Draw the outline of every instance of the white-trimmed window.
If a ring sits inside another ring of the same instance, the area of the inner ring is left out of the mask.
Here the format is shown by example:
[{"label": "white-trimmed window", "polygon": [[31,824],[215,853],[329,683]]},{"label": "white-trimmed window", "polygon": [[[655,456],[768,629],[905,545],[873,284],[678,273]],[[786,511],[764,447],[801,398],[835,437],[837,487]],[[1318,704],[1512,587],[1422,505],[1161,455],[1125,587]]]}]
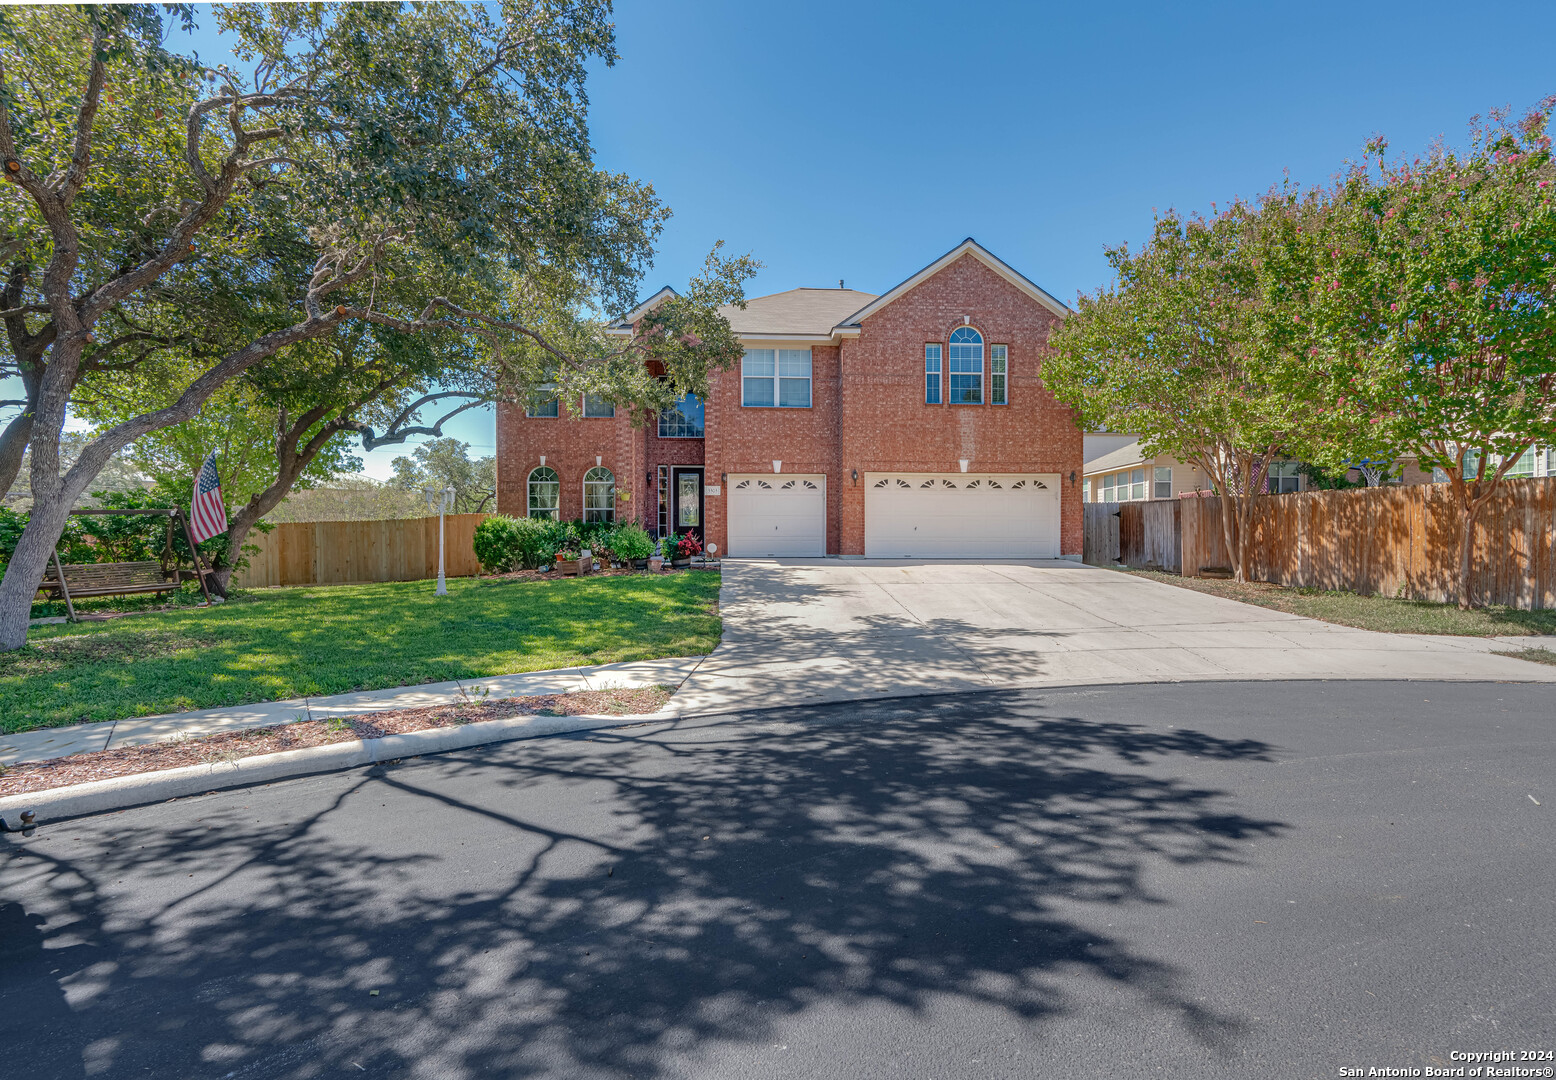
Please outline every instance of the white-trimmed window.
[{"label": "white-trimmed window", "polygon": [[1152,498],[1157,499],[1170,499],[1173,495],[1173,479],[1171,467],[1153,467],[1153,489]]},{"label": "white-trimmed window", "polygon": [[810,408],[812,404],[812,355],[810,349],[753,348],[745,350],[742,362],[742,406],[749,407]]},{"label": "white-trimmed window", "polygon": [[929,343],[924,346],[925,364],[925,403],[933,405],[942,404],[942,346],[938,343]]},{"label": "white-trimmed window", "polygon": [[990,345],[990,402],[994,405],[1006,405],[1008,400],[1008,346],[1003,344]]},{"label": "white-trimmed window", "polygon": [[601,465],[588,470],[584,477],[583,488],[584,522],[594,522],[613,523],[615,510],[615,490],[613,472]]},{"label": "white-trimmed window", "polygon": [[528,478],[528,517],[557,519],[559,515],[560,480],[556,471],[546,466],[541,466],[532,470]]},{"label": "white-trimmed window", "polygon": [[1142,501],[1146,499],[1145,469],[1141,468],[1132,470],[1129,474],[1129,501]]},{"label": "white-trimmed window", "polygon": [[615,414],[615,407],[613,403],[601,397],[595,395],[585,394],[582,400],[582,415],[586,418],[613,418]]},{"label": "white-trimmed window", "polygon": [[1300,490],[1300,463],[1292,461],[1273,462],[1269,467],[1267,477],[1267,489],[1270,494],[1293,493]]},{"label": "white-trimmed window", "polygon": [[969,326],[957,327],[951,334],[949,341],[949,404],[983,404],[983,337],[977,330]]},{"label": "white-trimmed window", "polygon": [[526,406],[526,418],[557,418],[559,414],[559,401],[554,384],[543,384],[530,393]]}]

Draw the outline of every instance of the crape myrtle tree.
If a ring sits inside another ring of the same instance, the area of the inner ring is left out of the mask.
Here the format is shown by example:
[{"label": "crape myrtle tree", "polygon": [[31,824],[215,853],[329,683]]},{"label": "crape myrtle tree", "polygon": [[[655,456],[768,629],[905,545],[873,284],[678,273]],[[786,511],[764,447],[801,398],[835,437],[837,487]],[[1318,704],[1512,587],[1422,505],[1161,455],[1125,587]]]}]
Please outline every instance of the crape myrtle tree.
[{"label": "crape myrtle tree", "polygon": [[1440,144],[1418,160],[1390,160],[1381,137],[1370,143],[1365,157],[1337,187],[1328,214],[1321,262],[1314,272],[1312,353],[1321,361],[1311,393],[1325,397],[1352,441],[1322,441],[1315,457],[1333,459],[1365,447],[1381,455],[1405,453],[1443,471],[1459,516],[1458,603],[1472,607],[1471,576],[1478,517],[1503,484],[1506,473],[1529,447],[1556,441],[1556,166],[1552,160],[1549,127],[1554,99],[1546,99],[1516,123],[1500,113],[1472,126],[1470,144],[1463,152]]},{"label": "crape myrtle tree", "polygon": [[[242,376],[288,366],[293,348],[344,334],[358,324],[481,354],[493,385],[514,396],[546,381],[568,394],[588,389],[650,406],[706,384],[707,370],[739,358],[738,346],[716,307],[738,301],[751,260],[710,258],[709,269],[680,300],[662,306],[627,345],[606,348],[597,319],[560,309],[558,297],[585,301],[600,313],[628,309],[666,212],[649,186],[595,168],[586,127],[585,64],[592,57],[614,60],[613,31],[605,3],[539,1],[495,4],[233,5],[215,15],[248,74],[205,68],[162,47],[162,15],[148,6],[7,9],[0,13],[0,237],[11,366],[23,377],[33,510],[0,585],[0,650],[23,646],[32,594],[73,504],[112,455],[132,441],[193,418],[210,397]],[[169,402],[106,426],[65,469],[57,449],[70,402],[85,376],[185,361],[203,361]],[[245,341],[201,334],[246,299],[260,320]],[[291,224],[286,254],[268,241],[280,220]]]},{"label": "crape myrtle tree", "polygon": [[1305,360],[1300,343],[1307,337],[1303,317],[1314,250],[1311,221],[1320,210],[1317,194],[1276,191],[1255,203],[1239,200],[1208,218],[1168,213],[1157,220],[1152,236],[1138,252],[1124,245],[1106,250],[1116,283],[1078,299],[1077,309],[1052,336],[1043,375],[1052,392],[1075,407],[1087,428],[1139,433],[1145,455],[1167,454],[1204,469],[1221,498],[1223,534],[1236,580],[1247,580],[1252,517],[1273,460],[1308,441],[1316,428],[1313,402],[1296,392]]}]

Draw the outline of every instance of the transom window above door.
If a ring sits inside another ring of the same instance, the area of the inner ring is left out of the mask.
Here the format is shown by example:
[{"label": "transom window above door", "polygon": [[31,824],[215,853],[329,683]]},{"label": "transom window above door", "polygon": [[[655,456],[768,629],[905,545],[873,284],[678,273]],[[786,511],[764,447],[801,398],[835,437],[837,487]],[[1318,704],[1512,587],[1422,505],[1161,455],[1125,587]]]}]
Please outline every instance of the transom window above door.
[{"label": "transom window above door", "polygon": [[810,408],[812,404],[812,355],[810,349],[753,348],[745,350],[742,362],[742,406],[749,407]]}]

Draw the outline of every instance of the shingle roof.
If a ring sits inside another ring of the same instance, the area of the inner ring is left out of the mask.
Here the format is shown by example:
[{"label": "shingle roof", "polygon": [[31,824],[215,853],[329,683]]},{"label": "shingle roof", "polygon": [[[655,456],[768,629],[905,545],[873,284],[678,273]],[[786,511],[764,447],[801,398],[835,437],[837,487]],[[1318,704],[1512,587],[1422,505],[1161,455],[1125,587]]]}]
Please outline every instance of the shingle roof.
[{"label": "shingle roof", "polygon": [[762,334],[829,335],[840,321],[875,299],[873,294],[847,289],[802,287],[782,292],[748,299],[745,309],[729,306],[719,309],[737,335]]},{"label": "shingle roof", "polygon": [[1086,475],[1109,472],[1118,469],[1142,464],[1145,459],[1141,452],[1138,439],[1101,456],[1084,463],[1084,471]]}]

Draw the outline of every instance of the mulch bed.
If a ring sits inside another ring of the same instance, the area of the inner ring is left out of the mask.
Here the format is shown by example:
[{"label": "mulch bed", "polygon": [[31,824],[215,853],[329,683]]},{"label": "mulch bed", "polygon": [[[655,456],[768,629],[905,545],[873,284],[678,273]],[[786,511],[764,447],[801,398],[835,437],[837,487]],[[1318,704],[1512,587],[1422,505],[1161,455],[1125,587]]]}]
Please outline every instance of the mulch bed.
[{"label": "mulch bed", "polygon": [[[528,580],[545,581],[563,578],[561,573],[553,569],[549,571],[529,570],[517,570],[499,573],[483,573],[478,576],[480,581],[517,581]],[[597,562],[596,568],[583,576],[589,578],[609,576],[650,575],[651,571],[628,568],[600,567]],[[720,563],[712,562],[707,564],[684,567],[673,567],[667,564],[658,572],[662,575],[681,572],[709,570],[716,571],[720,569]]]},{"label": "mulch bed", "polygon": [[517,697],[482,703],[461,703],[373,713],[347,718],[308,721],[94,752],[5,767],[0,773],[0,796],[29,793],[98,780],[194,765],[233,761],[240,758],[359,739],[368,739],[524,715],[636,715],[656,712],[671,697],[672,689],[662,686]]}]

